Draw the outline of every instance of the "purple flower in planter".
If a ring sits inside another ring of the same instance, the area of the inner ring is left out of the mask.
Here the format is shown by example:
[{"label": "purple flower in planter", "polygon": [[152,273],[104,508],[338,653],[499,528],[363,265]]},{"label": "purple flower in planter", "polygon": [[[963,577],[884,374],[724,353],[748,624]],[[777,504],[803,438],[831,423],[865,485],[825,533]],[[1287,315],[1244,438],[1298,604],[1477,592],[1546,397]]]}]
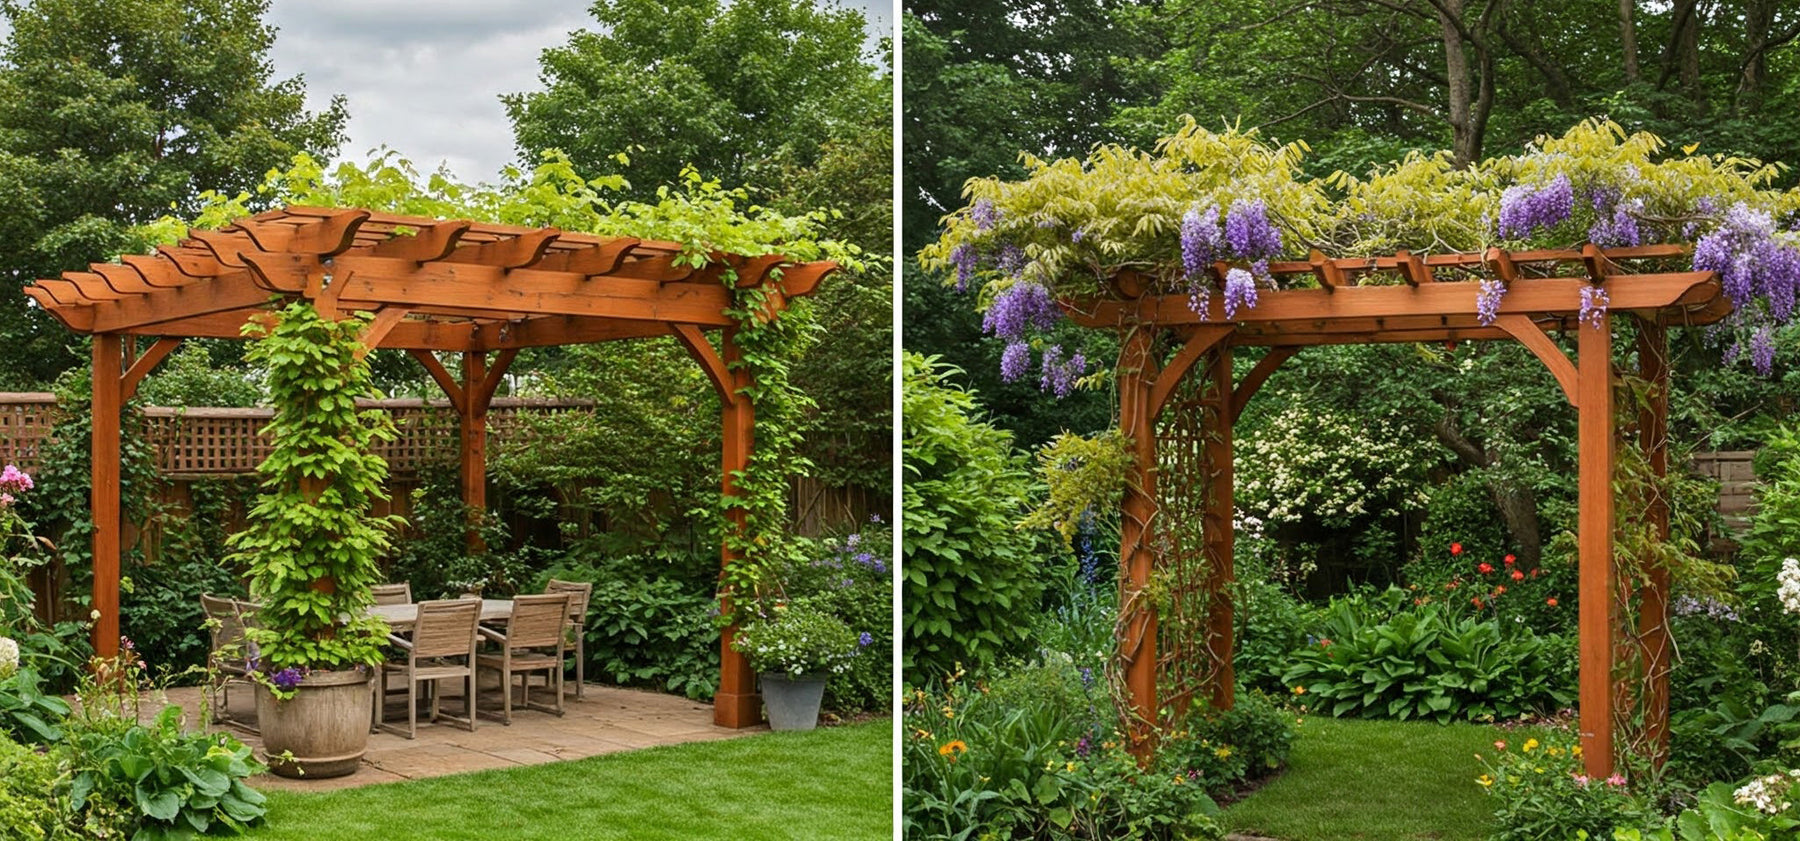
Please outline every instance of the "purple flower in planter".
[{"label": "purple flower in planter", "polygon": [[294,691],[303,680],[305,675],[303,671],[296,667],[287,667],[275,673],[271,678],[271,682],[279,689],[283,691]]}]

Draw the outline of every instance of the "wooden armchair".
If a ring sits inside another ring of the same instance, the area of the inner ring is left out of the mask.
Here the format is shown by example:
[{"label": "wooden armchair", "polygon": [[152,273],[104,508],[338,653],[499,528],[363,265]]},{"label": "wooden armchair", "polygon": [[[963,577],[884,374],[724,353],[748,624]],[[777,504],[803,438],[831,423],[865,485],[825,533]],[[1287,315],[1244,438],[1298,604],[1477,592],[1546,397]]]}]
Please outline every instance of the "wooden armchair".
[{"label": "wooden armchair", "polygon": [[585,622],[588,612],[593,589],[592,582],[574,582],[551,579],[547,584],[546,593],[567,593],[569,597],[569,621],[574,640],[575,669],[576,677],[574,696],[578,700],[582,699],[585,680]]},{"label": "wooden armchair", "polygon": [[[462,678],[465,682],[464,717],[456,718],[440,711],[441,692],[430,692],[430,721],[446,719],[463,725],[472,732],[475,728],[476,693],[475,664],[481,605],[477,600],[426,601],[418,605],[418,615],[410,640],[390,633],[389,642],[407,652],[405,662],[388,662],[381,667],[381,682],[374,714],[376,728],[415,738],[418,713],[418,685],[423,682],[435,683],[448,678]],[[408,718],[407,730],[386,724],[383,700],[387,697],[389,676],[405,677]]]},{"label": "wooden armchair", "polygon": [[252,686],[250,661],[255,657],[254,645],[246,636],[248,604],[240,601],[203,594],[200,599],[207,622],[210,644],[208,664],[211,671],[207,687],[213,723],[225,723],[255,733],[259,732],[256,724],[229,716],[229,690],[233,685]]},{"label": "wooden armchair", "polygon": [[370,587],[377,605],[411,604],[412,598],[409,581],[404,583],[375,585]]},{"label": "wooden armchair", "polygon": [[[499,646],[497,652],[480,654],[477,659],[479,668],[499,670],[503,694],[502,722],[510,726],[513,707],[512,696],[513,676],[523,675],[520,706],[563,716],[564,663],[567,647],[567,630],[570,596],[564,592],[547,594],[518,596],[513,601],[512,614],[503,633],[485,627],[480,629],[481,635]],[[530,674],[543,670],[553,682],[555,705],[534,704],[529,700]]]}]

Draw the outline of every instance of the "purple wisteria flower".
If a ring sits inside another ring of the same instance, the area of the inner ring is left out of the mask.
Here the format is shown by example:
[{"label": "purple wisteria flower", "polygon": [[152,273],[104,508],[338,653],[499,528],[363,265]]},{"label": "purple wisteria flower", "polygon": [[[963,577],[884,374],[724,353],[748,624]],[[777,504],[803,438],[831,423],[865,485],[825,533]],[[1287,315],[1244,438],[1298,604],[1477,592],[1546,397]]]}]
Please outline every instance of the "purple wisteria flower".
[{"label": "purple wisteria flower", "polygon": [[1202,277],[1206,268],[1215,259],[1222,236],[1219,223],[1219,208],[1215,205],[1209,205],[1203,209],[1197,207],[1191,208],[1183,215],[1180,233],[1184,275],[1191,282]]},{"label": "purple wisteria flower", "polygon": [[1031,281],[1020,281],[1000,292],[984,315],[983,328],[987,333],[1011,342],[1023,342],[1028,329],[1050,330],[1062,315],[1048,289],[1042,285]]},{"label": "purple wisteria flower", "polygon": [[1258,302],[1255,281],[1250,272],[1234,267],[1227,274],[1223,292],[1224,296],[1223,306],[1227,320],[1235,319],[1238,310],[1254,308]]},{"label": "purple wisteria flower", "polygon": [[992,229],[996,226],[999,216],[997,209],[991,200],[983,198],[976,201],[971,209],[970,216],[980,231],[987,231]]},{"label": "purple wisteria flower", "polygon": [[1752,366],[1761,376],[1769,376],[1772,372],[1775,350],[1773,331],[1769,326],[1765,325],[1756,329],[1752,335],[1750,343],[1750,353]]},{"label": "purple wisteria flower", "polygon": [[1235,201],[1227,213],[1224,225],[1224,238],[1231,251],[1240,258],[1255,262],[1264,262],[1280,254],[1282,246],[1282,235],[1269,218],[1266,205],[1261,199]]},{"label": "purple wisteria flower", "polygon": [[1030,368],[1031,360],[1029,346],[1022,342],[1009,342],[1003,351],[1001,359],[1001,375],[1003,382],[1015,382],[1024,376]]},{"label": "purple wisteria flower", "polygon": [[286,691],[291,691],[297,688],[304,679],[305,673],[297,667],[287,667],[275,673],[271,678],[271,682],[279,689]]},{"label": "purple wisteria flower", "polygon": [[1574,192],[1567,175],[1558,175],[1554,180],[1543,186],[1516,185],[1507,188],[1502,194],[1499,219],[1499,231],[1503,237],[1522,238],[1539,228],[1548,228],[1568,219],[1573,214]]},{"label": "purple wisteria flower", "polygon": [[950,253],[949,260],[955,267],[955,289],[959,292],[965,292],[972,277],[978,261],[978,256],[974,247],[967,243],[957,245]]},{"label": "purple wisteria flower", "polygon": [[1768,214],[1738,203],[1727,211],[1718,228],[1700,238],[1695,247],[1693,265],[1696,270],[1718,272],[1724,292],[1740,312],[1751,310],[1754,299],[1760,295],[1766,299],[1770,315],[1776,322],[1785,323],[1793,314],[1796,289],[1800,287],[1800,252],[1777,239],[1774,221]]},{"label": "purple wisteria flower", "polygon": [[996,262],[998,270],[1003,274],[1009,277],[1018,277],[1023,270],[1026,260],[1026,256],[1023,250],[1016,245],[1009,243],[1001,248]]},{"label": "purple wisteria flower", "polygon": [[1689,595],[1682,595],[1674,599],[1670,605],[1671,611],[1678,616],[1704,615],[1710,618],[1735,622],[1740,620],[1738,612],[1729,605],[1712,598],[1698,599]]},{"label": "purple wisteria flower", "polygon": [[1208,310],[1210,305],[1211,287],[1204,278],[1190,279],[1188,305],[1190,310],[1205,320],[1208,316]]},{"label": "purple wisteria flower", "polygon": [[1071,232],[1071,241],[1078,244],[1084,240],[1086,233],[1085,228],[1077,228]]},{"label": "purple wisteria flower", "polygon": [[1477,303],[1478,322],[1484,326],[1490,325],[1497,319],[1502,300],[1507,290],[1506,284],[1499,279],[1488,279],[1481,282],[1478,292]]},{"label": "purple wisteria flower", "polygon": [[1636,214],[1642,210],[1642,202],[1637,200],[1615,204],[1610,211],[1599,216],[1589,230],[1588,239],[1601,247],[1629,247],[1641,244],[1642,238]]},{"label": "purple wisteria flower", "polygon": [[1066,360],[1062,357],[1063,351],[1061,345],[1052,345],[1043,352],[1040,385],[1042,390],[1053,393],[1059,398],[1067,397],[1072,391],[1076,380],[1085,374],[1085,358],[1079,351],[1072,357]]},{"label": "purple wisteria flower", "polygon": [[1588,324],[1595,329],[1601,329],[1610,303],[1609,295],[1606,290],[1595,286],[1583,286],[1580,293],[1581,300],[1578,321]]}]

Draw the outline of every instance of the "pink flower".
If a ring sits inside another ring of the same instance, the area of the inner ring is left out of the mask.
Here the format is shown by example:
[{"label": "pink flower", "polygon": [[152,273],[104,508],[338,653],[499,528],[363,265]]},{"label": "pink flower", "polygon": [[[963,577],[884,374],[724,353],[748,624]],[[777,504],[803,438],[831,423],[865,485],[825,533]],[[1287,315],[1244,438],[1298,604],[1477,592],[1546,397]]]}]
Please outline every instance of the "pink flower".
[{"label": "pink flower", "polygon": [[9,493],[0,492],[0,507],[5,507],[10,505],[15,502],[15,498]]},{"label": "pink flower", "polygon": [[19,469],[16,465],[8,464],[0,473],[0,490],[11,492],[22,492],[32,490],[34,486],[34,481],[30,475]]},{"label": "pink flower", "polygon": [[1606,782],[1609,786],[1618,787],[1623,787],[1626,783],[1626,779],[1621,775],[1616,773],[1608,778],[1607,778]]},{"label": "pink flower", "polygon": [[1573,779],[1577,786],[1584,788],[1588,786],[1590,779],[1586,774],[1574,774]]},{"label": "pink flower", "polygon": [[1506,749],[1506,743],[1503,741],[1495,741],[1494,746],[1496,750],[1503,751]]}]

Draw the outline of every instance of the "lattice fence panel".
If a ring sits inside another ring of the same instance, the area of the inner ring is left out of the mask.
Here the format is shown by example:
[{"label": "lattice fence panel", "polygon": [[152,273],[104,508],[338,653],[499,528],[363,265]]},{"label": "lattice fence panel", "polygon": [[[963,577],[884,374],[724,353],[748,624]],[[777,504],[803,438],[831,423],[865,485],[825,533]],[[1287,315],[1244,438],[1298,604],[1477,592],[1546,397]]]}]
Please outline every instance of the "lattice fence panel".
[{"label": "lattice fence panel", "polygon": [[0,463],[16,464],[31,470],[38,464],[38,447],[48,435],[54,422],[56,403],[54,395],[46,393],[0,393]]},{"label": "lattice fence panel", "polygon": [[1205,399],[1205,360],[1200,361],[1175,389],[1157,420],[1158,465],[1154,587],[1158,597],[1158,695],[1164,709],[1178,716],[1187,710],[1196,696],[1203,698],[1220,666],[1212,661],[1208,642],[1209,578],[1211,566],[1206,554],[1204,520],[1211,468],[1207,456],[1208,415],[1211,410]]}]

